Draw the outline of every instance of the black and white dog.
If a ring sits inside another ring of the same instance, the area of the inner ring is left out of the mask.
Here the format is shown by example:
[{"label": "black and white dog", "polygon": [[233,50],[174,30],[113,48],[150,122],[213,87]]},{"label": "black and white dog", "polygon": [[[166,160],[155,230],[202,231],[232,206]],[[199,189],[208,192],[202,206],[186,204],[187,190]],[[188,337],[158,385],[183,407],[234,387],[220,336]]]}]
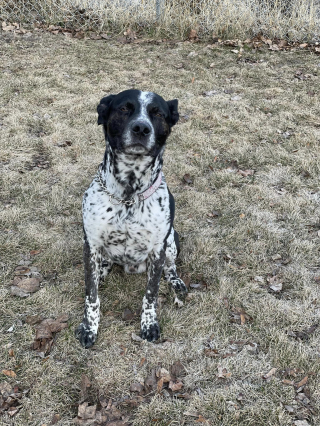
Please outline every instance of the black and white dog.
[{"label": "black and white dog", "polygon": [[[83,202],[84,252],[85,282],[86,289],[84,318],[76,332],[76,336],[85,348],[92,346],[96,339],[99,322],[99,306],[98,287],[100,282],[110,271],[113,263],[122,265],[127,273],[139,273],[147,270],[147,287],[143,301],[141,317],[141,337],[149,341],[158,340],[160,332],[156,314],[157,299],[160,279],[163,271],[166,279],[178,296],[187,293],[186,286],[177,275],[175,262],[179,249],[178,234],[173,230],[174,208],[174,199],[167,186],[162,172],[163,156],[166,140],[179,118],[177,100],[167,101],[155,93],[132,90],[127,90],[116,95],[111,95],[103,98],[98,106],[98,123],[103,125],[106,142],[106,151],[97,175],[84,195]],[[180,302],[176,296],[176,304]]]}]

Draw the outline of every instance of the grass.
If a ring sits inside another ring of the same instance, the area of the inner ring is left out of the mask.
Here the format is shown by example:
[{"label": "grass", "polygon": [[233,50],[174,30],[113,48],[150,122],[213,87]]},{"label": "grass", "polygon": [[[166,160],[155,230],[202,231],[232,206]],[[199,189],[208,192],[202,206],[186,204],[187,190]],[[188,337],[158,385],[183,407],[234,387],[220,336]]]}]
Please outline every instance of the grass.
[{"label": "grass", "polygon": [[[188,414],[201,415],[213,425],[239,426],[292,425],[302,412],[302,404],[295,405],[295,389],[282,383],[287,368],[301,369],[293,380],[297,382],[307,375],[312,405],[320,410],[319,364],[320,346],[318,329],[305,341],[294,339],[288,332],[304,330],[319,321],[319,249],[319,95],[320,58],[312,53],[300,51],[275,52],[247,49],[240,60],[228,47],[214,47],[186,42],[150,44],[121,44],[114,41],[79,40],[42,33],[21,36],[1,35],[0,163],[1,237],[2,285],[0,291],[1,369],[15,370],[15,380],[1,375],[0,380],[31,390],[23,398],[23,409],[12,419],[3,414],[0,424],[18,426],[50,424],[54,414],[61,414],[60,426],[68,426],[77,413],[81,375],[87,374],[93,385],[89,403],[96,403],[99,393],[114,400],[130,394],[130,383],[142,381],[159,362],[166,368],[179,359],[187,370],[183,388],[192,397],[187,401],[156,394],[148,404],[141,404],[130,413],[134,425],[197,425],[197,417]],[[192,296],[181,310],[176,310],[163,282],[160,290],[168,297],[159,314],[164,342],[156,344],[133,342],[130,333],[139,333],[139,319],[127,324],[122,319],[123,310],[140,308],[146,277],[126,275],[116,267],[100,291],[102,318],[97,342],[92,350],[83,350],[72,334],[82,317],[84,288],[82,258],[81,197],[95,173],[104,153],[103,134],[97,125],[96,105],[105,94],[118,92],[132,87],[158,92],[166,99],[178,98],[181,120],[173,130],[167,146],[164,169],[169,187],[176,200],[176,228],[183,239],[179,266],[180,274],[191,276],[191,283],[207,282],[206,291],[191,290]],[[50,357],[41,360],[30,348],[36,330],[25,322],[27,316],[38,314],[55,318],[63,313],[69,314],[69,328],[58,333]],[[40,291],[25,299],[10,296],[10,287],[15,267],[33,249],[41,252],[30,259],[44,277]],[[250,345],[241,345],[232,357],[216,359],[204,355],[208,345],[222,354],[230,352],[231,342],[241,340],[257,343],[259,351],[252,351]],[[242,307],[251,319],[241,325],[230,321],[232,308]],[[267,278],[279,276],[284,288],[278,295],[268,291]],[[232,375],[224,380],[217,377],[219,364]],[[309,424],[319,425],[320,416],[309,412]],[[235,171],[254,169],[253,176],[243,177]],[[278,369],[269,382],[262,378],[272,368]],[[298,69],[311,76],[303,80],[294,77]],[[194,184],[183,184],[183,175],[190,174]],[[296,414],[290,415],[284,405],[293,405]],[[207,97],[202,93],[213,89],[217,94]],[[218,210],[222,215],[213,218],[211,213]],[[142,357],[147,361],[139,368]],[[14,331],[6,332],[14,324]]]},{"label": "grass", "polygon": [[106,32],[122,32],[130,28],[146,35],[166,38],[171,37],[186,37],[193,28],[202,39],[211,39],[213,33],[223,38],[238,38],[243,39],[261,33],[271,38],[283,38],[295,41],[301,41],[306,40],[316,42],[319,38],[320,5],[319,0],[257,0],[190,0],[186,1],[178,0],[106,0],[102,1],[74,0],[67,0],[63,2],[55,0],[1,0],[0,5],[0,14],[4,21],[36,24],[56,25],[66,28],[92,30]]}]

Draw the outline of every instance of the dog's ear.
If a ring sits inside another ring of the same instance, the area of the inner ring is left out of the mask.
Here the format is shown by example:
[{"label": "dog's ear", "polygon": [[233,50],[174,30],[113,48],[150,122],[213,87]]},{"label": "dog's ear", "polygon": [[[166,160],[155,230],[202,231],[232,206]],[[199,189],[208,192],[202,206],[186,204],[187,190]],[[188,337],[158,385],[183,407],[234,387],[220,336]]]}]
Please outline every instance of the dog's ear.
[{"label": "dog's ear", "polygon": [[98,119],[98,125],[102,124],[106,124],[108,115],[109,108],[112,101],[116,95],[109,95],[109,96],[102,98],[98,106],[97,105]]},{"label": "dog's ear", "polygon": [[171,126],[173,126],[177,123],[179,119],[178,106],[178,101],[177,99],[173,99],[175,100],[167,101],[167,105],[168,104],[171,116]]}]

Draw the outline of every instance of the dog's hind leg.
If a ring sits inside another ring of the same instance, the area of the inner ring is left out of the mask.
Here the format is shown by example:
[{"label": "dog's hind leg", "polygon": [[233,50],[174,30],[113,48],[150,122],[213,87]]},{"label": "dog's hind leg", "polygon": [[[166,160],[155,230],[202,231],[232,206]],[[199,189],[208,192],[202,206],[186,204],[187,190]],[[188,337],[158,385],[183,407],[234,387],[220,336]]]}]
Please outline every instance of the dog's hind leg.
[{"label": "dog's hind leg", "polygon": [[85,308],[82,322],[76,330],[75,335],[79,340],[83,347],[88,348],[92,346],[96,340],[100,316],[100,303],[98,295],[98,289],[101,277],[102,263],[102,256],[101,249],[90,245],[85,234],[84,243],[84,258],[85,280]]},{"label": "dog's hind leg", "polygon": [[177,273],[176,268],[175,262],[180,250],[179,243],[179,237],[177,233],[172,226],[171,232],[167,240],[166,255],[164,270],[165,279],[168,281],[176,295],[175,302],[178,306],[182,306],[183,304],[179,297],[184,297],[187,292],[187,289],[183,281],[179,278]]}]

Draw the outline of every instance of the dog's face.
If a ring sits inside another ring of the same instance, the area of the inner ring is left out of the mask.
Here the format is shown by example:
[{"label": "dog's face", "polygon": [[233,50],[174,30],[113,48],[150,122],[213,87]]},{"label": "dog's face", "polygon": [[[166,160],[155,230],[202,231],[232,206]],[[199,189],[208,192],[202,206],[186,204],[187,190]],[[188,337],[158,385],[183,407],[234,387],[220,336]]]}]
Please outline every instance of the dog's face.
[{"label": "dog's face", "polygon": [[176,124],[179,118],[178,109],[178,100],[174,100],[166,102],[163,98],[156,94],[151,92],[144,92],[137,90],[127,90],[116,95],[112,95],[102,98],[97,108],[98,114],[98,123],[103,125],[106,138],[112,149],[125,152],[126,154],[145,155],[157,156],[164,145],[173,125]]}]

